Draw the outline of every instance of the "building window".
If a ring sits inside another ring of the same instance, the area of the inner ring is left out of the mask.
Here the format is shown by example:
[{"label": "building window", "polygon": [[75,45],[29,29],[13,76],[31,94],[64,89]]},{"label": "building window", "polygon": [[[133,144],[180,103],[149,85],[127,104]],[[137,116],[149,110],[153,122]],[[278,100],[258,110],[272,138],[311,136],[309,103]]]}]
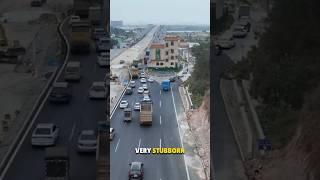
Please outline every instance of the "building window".
[{"label": "building window", "polygon": [[174,46],[174,41],[171,41],[171,46]]},{"label": "building window", "polygon": [[171,61],[171,65],[174,65],[173,61],[172,63]]},{"label": "building window", "polygon": [[171,49],[171,53],[174,53],[174,49]]},{"label": "building window", "polygon": [[169,54],[167,50],[166,53],[167,56]]},{"label": "building window", "polygon": [[168,59],[164,60],[167,62],[170,60]]},{"label": "building window", "polygon": [[156,65],[159,66],[159,63],[157,61]]},{"label": "building window", "polygon": [[166,43],[166,47],[168,47],[168,43]]},{"label": "building window", "polygon": [[171,60],[174,60],[174,56],[171,56]]},{"label": "building window", "polygon": [[163,66],[163,63],[160,63],[161,66]]}]

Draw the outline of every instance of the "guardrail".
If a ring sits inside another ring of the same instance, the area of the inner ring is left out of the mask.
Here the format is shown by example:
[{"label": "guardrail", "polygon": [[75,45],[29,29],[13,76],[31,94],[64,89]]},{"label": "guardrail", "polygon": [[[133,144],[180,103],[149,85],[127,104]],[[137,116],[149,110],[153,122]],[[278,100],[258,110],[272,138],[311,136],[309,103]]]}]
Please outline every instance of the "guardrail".
[{"label": "guardrail", "polygon": [[63,33],[62,28],[65,23],[69,18],[69,16],[62,21],[58,27],[58,30],[59,34],[65,42],[66,44],[66,54],[65,56],[63,65],[57,68],[56,69],[50,78],[45,87],[41,92],[41,93],[28,116],[22,127],[18,133],[18,134],[11,145],[10,145],[9,149],[4,157],[1,162],[0,167],[0,172],[1,174],[0,179],[4,179],[4,171],[8,168],[9,162],[13,160],[13,156],[19,148],[21,140],[23,140],[23,138],[28,131],[32,126],[42,105],[46,99],[47,96],[51,89],[51,86],[54,81],[55,83],[63,71],[64,67],[65,67],[69,57],[69,46],[70,48],[68,41],[66,37]]}]

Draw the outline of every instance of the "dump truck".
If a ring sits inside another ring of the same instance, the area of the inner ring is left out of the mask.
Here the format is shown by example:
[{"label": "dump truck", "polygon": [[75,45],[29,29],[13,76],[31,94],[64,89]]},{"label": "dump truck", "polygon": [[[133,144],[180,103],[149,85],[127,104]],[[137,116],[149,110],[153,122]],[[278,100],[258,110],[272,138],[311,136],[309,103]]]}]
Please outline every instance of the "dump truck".
[{"label": "dump truck", "polygon": [[130,108],[125,108],[124,111],[124,121],[127,122],[131,122],[132,118],[132,109]]},{"label": "dump truck", "polygon": [[140,113],[140,125],[152,125],[152,116],[153,112],[152,107],[152,103],[148,102],[143,102],[142,100],[141,104]]},{"label": "dump truck", "polygon": [[96,164],[97,168],[96,175],[96,180],[105,180],[109,178],[110,174],[109,153],[109,140],[110,126],[108,121],[99,121],[98,124],[98,137],[97,141],[98,143],[96,153]]},{"label": "dump truck", "polygon": [[170,80],[163,80],[162,83],[162,88],[165,92],[166,91],[170,90]]},{"label": "dump truck", "polygon": [[139,69],[133,66],[132,66],[130,70],[131,76],[132,74],[132,79],[138,79],[139,77]]},{"label": "dump truck", "polygon": [[90,26],[88,21],[79,21],[81,22],[76,22],[72,24],[71,33],[71,53],[90,53],[90,30]]},{"label": "dump truck", "polygon": [[101,24],[102,20],[102,15],[101,11],[102,13],[101,7],[97,6],[92,6],[94,7],[90,7],[89,10],[89,20],[92,25],[97,26]]},{"label": "dump truck", "polygon": [[53,180],[58,179],[69,180],[70,178],[69,172],[70,166],[69,156],[67,147],[65,146],[57,146],[55,147],[50,147],[46,148],[45,153],[45,176],[45,180]]}]

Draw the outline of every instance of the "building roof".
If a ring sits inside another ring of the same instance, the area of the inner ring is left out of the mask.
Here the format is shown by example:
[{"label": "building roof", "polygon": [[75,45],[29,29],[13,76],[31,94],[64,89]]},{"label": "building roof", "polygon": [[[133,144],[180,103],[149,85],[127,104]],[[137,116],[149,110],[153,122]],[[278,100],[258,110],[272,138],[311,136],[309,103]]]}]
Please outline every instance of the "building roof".
[{"label": "building roof", "polygon": [[189,43],[187,42],[180,42],[179,47],[182,48],[189,48]]},{"label": "building roof", "polygon": [[165,45],[161,43],[155,43],[151,44],[150,48],[154,49],[157,48],[165,48]]},{"label": "building roof", "polygon": [[173,35],[166,35],[164,39],[170,41],[178,41],[180,39],[179,36]]}]

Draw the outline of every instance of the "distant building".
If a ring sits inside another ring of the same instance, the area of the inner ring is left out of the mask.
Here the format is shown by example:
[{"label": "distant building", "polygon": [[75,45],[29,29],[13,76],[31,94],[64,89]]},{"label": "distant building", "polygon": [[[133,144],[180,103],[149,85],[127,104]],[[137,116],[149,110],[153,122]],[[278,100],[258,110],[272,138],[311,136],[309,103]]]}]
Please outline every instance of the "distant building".
[{"label": "distant building", "polygon": [[148,67],[164,68],[166,67],[171,68],[175,68],[179,66],[179,62],[178,58],[179,54],[179,48],[180,38],[177,36],[168,35],[164,37],[164,42],[152,43],[150,49],[150,60],[148,63]]},{"label": "distant building", "polygon": [[123,25],[123,21],[111,21],[111,23],[110,23],[112,27],[122,27]]}]

